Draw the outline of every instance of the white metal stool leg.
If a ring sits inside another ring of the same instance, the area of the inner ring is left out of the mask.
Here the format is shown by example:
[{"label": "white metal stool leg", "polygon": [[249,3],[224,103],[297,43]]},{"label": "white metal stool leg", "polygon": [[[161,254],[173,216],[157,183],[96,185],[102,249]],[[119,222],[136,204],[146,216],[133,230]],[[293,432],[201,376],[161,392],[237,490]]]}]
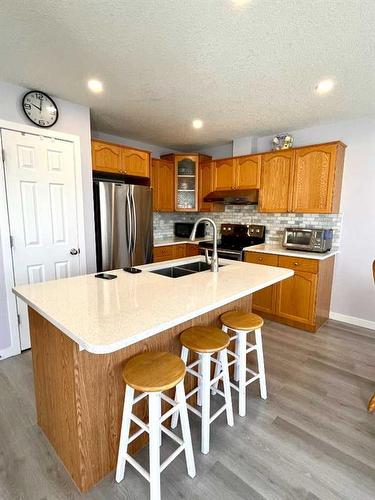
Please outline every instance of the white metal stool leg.
[{"label": "white metal stool leg", "polygon": [[264,359],[263,352],[262,339],[261,328],[255,330],[255,338],[257,350],[257,359],[259,376],[260,388],[260,394],[262,399],[267,399],[267,394],[265,374]]},{"label": "white metal stool leg", "polygon": [[206,455],[209,451],[210,420],[210,383],[211,353],[200,353],[201,361],[201,374],[202,378],[201,383],[202,409],[201,432],[201,452]]},{"label": "white metal stool leg", "polygon": [[237,331],[238,358],[239,372],[239,381],[238,385],[239,393],[239,416],[246,416],[246,346],[247,332],[243,331]]},{"label": "white metal stool leg", "polygon": [[225,398],[226,410],[227,422],[229,426],[234,426],[232,402],[230,382],[228,364],[227,349],[223,349],[219,354],[219,357],[222,368],[223,374],[223,382]]},{"label": "white metal stool leg", "polygon": [[161,407],[160,392],[152,392],[148,394],[149,400],[149,463],[150,485],[150,500],[160,500],[160,416],[161,412],[160,405]]},{"label": "white metal stool leg", "polygon": [[120,439],[117,464],[115,479],[117,483],[123,479],[125,472],[126,457],[130,427],[132,404],[133,406],[134,393],[134,389],[129,386],[126,386],[123,413],[122,419]]},{"label": "white metal stool leg", "polygon": [[[180,414],[182,433],[182,437],[185,444],[185,453],[187,468],[188,473],[190,477],[194,478],[196,474],[196,471],[192,446],[191,436],[189,423],[186,402],[185,392],[184,385],[183,381],[176,386],[176,399],[180,406]],[[175,412],[175,414],[179,412]]]}]

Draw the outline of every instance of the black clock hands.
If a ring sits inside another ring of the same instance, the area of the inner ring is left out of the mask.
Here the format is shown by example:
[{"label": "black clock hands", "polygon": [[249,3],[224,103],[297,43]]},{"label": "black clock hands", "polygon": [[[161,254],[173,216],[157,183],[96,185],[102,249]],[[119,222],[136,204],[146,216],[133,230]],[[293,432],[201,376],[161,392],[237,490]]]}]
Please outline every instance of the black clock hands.
[{"label": "black clock hands", "polygon": [[41,112],[41,105],[40,107],[36,105],[33,103],[30,104],[36,108]]}]

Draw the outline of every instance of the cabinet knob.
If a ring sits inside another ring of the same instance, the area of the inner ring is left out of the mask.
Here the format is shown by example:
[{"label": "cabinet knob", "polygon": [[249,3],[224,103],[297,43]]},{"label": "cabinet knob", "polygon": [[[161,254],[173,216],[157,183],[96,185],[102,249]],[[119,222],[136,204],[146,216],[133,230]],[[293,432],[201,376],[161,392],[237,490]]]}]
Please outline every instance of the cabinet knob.
[{"label": "cabinet knob", "polygon": [[294,266],[298,266],[300,264],[298,262],[294,262]]},{"label": "cabinet knob", "polygon": [[258,261],[263,261],[263,258],[262,257],[258,257]]}]

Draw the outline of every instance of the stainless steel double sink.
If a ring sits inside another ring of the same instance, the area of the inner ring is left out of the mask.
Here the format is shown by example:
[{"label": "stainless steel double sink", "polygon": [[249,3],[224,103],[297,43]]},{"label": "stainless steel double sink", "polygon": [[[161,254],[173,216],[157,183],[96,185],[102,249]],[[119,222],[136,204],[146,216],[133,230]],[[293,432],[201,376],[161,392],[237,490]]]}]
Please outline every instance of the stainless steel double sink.
[{"label": "stainless steel double sink", "polygon": [[149,272],[153,273],[172,278],[176,278],[196,273],[210,270],[210,265],[203,261],[197,261],[199,262],[194,262],[186,264],[182,264],[178,266],[164,268],[151,271]]}]

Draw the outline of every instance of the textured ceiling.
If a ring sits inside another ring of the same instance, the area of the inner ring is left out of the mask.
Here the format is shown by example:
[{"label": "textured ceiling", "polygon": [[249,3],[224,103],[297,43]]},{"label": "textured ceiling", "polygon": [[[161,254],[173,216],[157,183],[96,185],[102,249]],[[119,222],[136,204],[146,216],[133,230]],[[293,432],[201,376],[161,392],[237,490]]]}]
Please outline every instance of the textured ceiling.
[{"label": "textured ceiling", "polygon": [[[230,0],[64,0],[1,0],[0,5],[0,79],[42,90],[64,99],[90,106],[94,129],[162,145],[187,149],[226,142],[237,136],[266,134],[276,131],[285,131],[318,123],[375,114],[375,0],[251,0],[240,9]],[[331,94],[319,98],[314,92],[316,82],[329,76],[338,83]],[[106,90],[100,95],[93,95],[86,89],[86,80],[94,77],[103,81]],[[204,129],[193,130],[190,123],[195,117],[204,120]]]}]

